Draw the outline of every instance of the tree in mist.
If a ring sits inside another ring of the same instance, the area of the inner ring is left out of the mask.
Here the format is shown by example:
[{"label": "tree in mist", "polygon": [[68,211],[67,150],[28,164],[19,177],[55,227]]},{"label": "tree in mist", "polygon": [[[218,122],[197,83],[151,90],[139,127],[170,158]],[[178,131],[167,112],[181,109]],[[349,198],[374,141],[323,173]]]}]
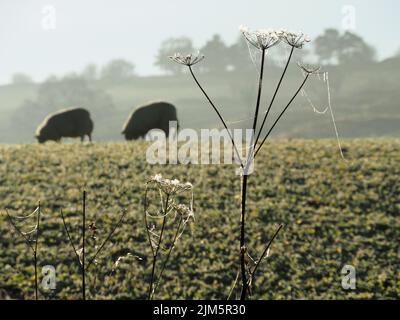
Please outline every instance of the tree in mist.
[{"label": "tree in mist", "polygon": [[208,62],[207,67],[202,70],[206,71],[221,72],[226,71],[229,65],[229,57],[228,48],[219,35],[215,34],[211,40],[207,41],[205,45],[199,51],[206,56]]},{"label": "tree in mist", "polygon": [[28,75],[23,73],[16,73],[12,75],[12,83],[16,85],[20,85],[33,83],[33,82],[32,78]]},{"label": "tree in mist", "polygon": [[89,81],[93,81],[97,80],[99,76],[99,72],[97,66],[94,64],[88,64],[83,70],[81,74],[81,76],[85,79]]},{"label": "tree in mist", "polygon": [[375,52],[374,48],[365,42],[362,37],[348,31],[341,35],[339,31],[335,29],[327,29],[323,34],[316,38],[314,44],[315,52],[321,64],[333,64],[337,63],[342,64],[356,64],[372,62],[375,58]]},{"label": "tree in mist", "polygon": [[334,29],[327,29],[323,34],[319,36],[315,39],[314,44],[315,53],[318,57],[319,63],[324,64],[328,64],[335,63],[334,59],[337,58],[337,52],[340,45],[340,34],[338,30]]},{"label": "tree in mist", "polygon": [[119,83],[130,79],[135,76],[134,70],[135,66],[131,63],[125,60],[121,59],[113,60],[104,66],[101,71],[101,79],[106,81]]},{"label": "tree in mist", "polygon": [[161,46],[158,53],[156,57],[155,65],[168,73],[174,74],[178,74],[182,73],[184,69],[181,65],[175,64],[170,63],[169,56],[176,52],[181,52],[179,53],[185,54],[196,53],[191,39],[186,37],[180,37],[178,38],[170,38],[162,42]]},{"label": "tree in mist", "polygon": [[249,47],[247,45],[246,41],[244,41],[242,36],[240,36],[235,43],[230,46],[227,52],[228,61],[229,65],[234,71],[241,72],[245,72],[251,70],[252,64],[249,51]]},{"label": "tree in mist", "polygon": [[338,60],[340,64],[360,64],[364,63],[373,62],[375,58],[375,49],[364,41],[362,37],[350,32],[345,32],[342,36],[340,40],[340,49],[338,53]]}]

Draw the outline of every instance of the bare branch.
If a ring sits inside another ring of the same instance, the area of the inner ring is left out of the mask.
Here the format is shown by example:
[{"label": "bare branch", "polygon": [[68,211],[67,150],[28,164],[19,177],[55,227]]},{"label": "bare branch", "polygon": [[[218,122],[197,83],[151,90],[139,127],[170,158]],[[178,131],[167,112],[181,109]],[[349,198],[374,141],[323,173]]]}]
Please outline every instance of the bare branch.
[{"label": "bare branch", "polygon": [[268,243],[259,259],[257,261],[255,266],[254,267],[252,273],[251,271],[251,276],[250,283],[253,282],[255,273],[257,270],[261,262],[262,262],[273,242],[278,235],[281,230],[284,226],[282,225],[280,225],[276,231],[273,236]]},{"label": "bare branch", "polygon": [[68,230],[65,219],[63,213],[62,208],[60,211],[63,222],[64,228],[67,234],[70,244],[71,245],[73,249],[79,264],[81,267],[81,260],[77,252],[76,248],[73,243],[72,239]]}]

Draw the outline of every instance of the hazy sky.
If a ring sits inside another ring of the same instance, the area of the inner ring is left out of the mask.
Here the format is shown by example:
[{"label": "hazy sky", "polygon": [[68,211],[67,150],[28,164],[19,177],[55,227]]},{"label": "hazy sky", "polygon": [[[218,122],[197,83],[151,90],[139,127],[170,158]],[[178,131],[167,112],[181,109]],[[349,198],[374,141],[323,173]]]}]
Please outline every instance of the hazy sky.
[{"label": "hazy sky", "polygon": [[343,13],[344,8],[355,7],[355,32],[361,34],[366,40],[377,48],[380,58],[388,57],[400,48],[400,40],[398,36],[400,4],[399,0],[303,0],[299,1],[291,0],[268,1],[264,0],[204,0],[198,1],[186,0],[43,0],[0,0],[0,84],[7,83],[14,72],[24,72],[30,74],[37,80],[41,80],[51,74],[61,74],[72,71],[79,71],[89,63],[103,64],[114,58],[125,58],[135,63],[137,72],[141,74],[149,74],[159,72],[153,65],[154,59],[161,42],[166,38],[186,35],[192,38],[196,46],[200,46],[215,33],[219,33],[228,44],[234,42],[238,35],[238,26],[244,24],[251,28],[282,27],[297,30],[302,30],[312,37],[322,33],[327,27],[333,27],[343,30],[343,21],[348,22],[352,11],[345,10],[349,15]]}]

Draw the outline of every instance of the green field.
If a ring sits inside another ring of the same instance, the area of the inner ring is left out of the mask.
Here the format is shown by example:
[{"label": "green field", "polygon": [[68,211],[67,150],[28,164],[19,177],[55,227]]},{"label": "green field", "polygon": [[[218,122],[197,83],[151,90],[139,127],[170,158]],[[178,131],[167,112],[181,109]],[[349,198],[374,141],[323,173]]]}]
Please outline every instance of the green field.
[{"label": "green field", "polygon": [[[226,299],[238,269],[238,246],[240,213],[240,181],[233,166],[202,165],[179,165],[151,166],[145,162],[146,142],[120,143],[23,145],[0,145],[0,298],[33,299],[34,293],[31,254],[6,220],[3,209],[7,208],[12,215],[22,215],[32,212],[40,199],[43,210],[42,231],[39,246],[39,266],[54,265],[57,271],[57,288],[51,293],[41,291],[40,298],[53,299],[67,299],[80,298],[80,280],[79,269],[63,228],[60,213],[62,208],[69,224],[73,226],[73,238],[77,244],[81,192],[84,187],[88,193],[87,209],[90,221],[97,220],[100,243],[119,216],[121,209],[128,210],[127,218],[108,246],[91,275],[96,274],[97,281],[90,279],[88,296],[94,299],[145,299],[150,273],[150,251],[143,222],[143,198],[145,181],[156,173],[194,183],[195,209],[195,222],[182,237],[170,262],[163,283],[155,298],[188,299]],[[249,180],[249,215],[247,237],[250,256],[258,256],[278,225],[282,223],[286,226],[273,245],[270,256],[259,270],[253,292],[253,299],[346,299],[350,298],[393,299],[400,298],[400,197],[400,141],[395,139],[378,139],[374,140],[344,140],[346,162],[341,159],[334,141],[275,140],[265,148],[256,163],[256,170]],[[343,291],[341,284],[341,270],[344,265],[353,265],[357,272],[357,290]],[[114,261],[130,251],[134,257],[112,273]]]}]

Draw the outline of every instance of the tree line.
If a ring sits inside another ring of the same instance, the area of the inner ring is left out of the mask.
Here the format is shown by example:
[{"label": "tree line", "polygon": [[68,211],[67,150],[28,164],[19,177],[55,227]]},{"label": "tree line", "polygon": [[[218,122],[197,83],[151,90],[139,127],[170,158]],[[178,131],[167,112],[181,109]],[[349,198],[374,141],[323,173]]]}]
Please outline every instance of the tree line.
[{"label": "tree line", "polygon": [[[211,71],[215,73],[230,71],[244,72],[252,69],[252,62],[248,58],[250,49],[240,35],[236,42],[230,45],[226,44],[219,34],[215,34],[201,48],[195,48],[192,39],[184,37],[169,38],[162,42],[155,59],[154,65],[167,74],[181,74],[184,69],[179,65],[170,63],[168,56],[176,52],[185,53],[195,53],[199,51],[207,57],[207,64],[202,65],[200,72],[207,72]],[[335,29],[328,29],[313,41],[313,46],[309,49],[302,50],[297,58],[307,62],[316,62],[323,65],[358,65],[376,61],[376,50],[360,36],[348,31],[342,33]],[[89,64],[79,75],[88,81],[99,80],[116,83],[128,80],[136,76],[134,63],[121,59],[116,59],[111,61],[103,67],[99,67],[94,64]],[[284,60],[287,54],[283,46],[274,49],[270,54],[268,63],[278,65]],[[34,82],[27,74],[17,73],[12,76],[12,84],[24,84]]]},{"label": "tree line", "polygon": [[[251,60],[248,59],[251,50],[240,35],[236,42],[231,45],[225,43],[220,35],[216,34],[200,48],[195,48],[191,39],[186,37],[170,38],[163,42],[156,57],[155,65],[164,71],[170,74],[177,74],[182,72],[182,66],[170,63],[168,57],[172,53],[176,52],[185,53],[193,53],[198,51],[207,57],[207,67],[201,67],[203,72],[245,71],[251,67]],[[314,43],[311,49],[302,50],[298,58],[308,62],[316,62],[323,65],[357,65],[376,61],[376,50],[360,36],[348,31],[341,33],[335,29],[328,29],[313,41]],[[281,46],[270,52],[269,57],[269,63],[278,65],[285,60],[287,53],[285,48]],[[242,62],[248,60],[248,64]]]}]

